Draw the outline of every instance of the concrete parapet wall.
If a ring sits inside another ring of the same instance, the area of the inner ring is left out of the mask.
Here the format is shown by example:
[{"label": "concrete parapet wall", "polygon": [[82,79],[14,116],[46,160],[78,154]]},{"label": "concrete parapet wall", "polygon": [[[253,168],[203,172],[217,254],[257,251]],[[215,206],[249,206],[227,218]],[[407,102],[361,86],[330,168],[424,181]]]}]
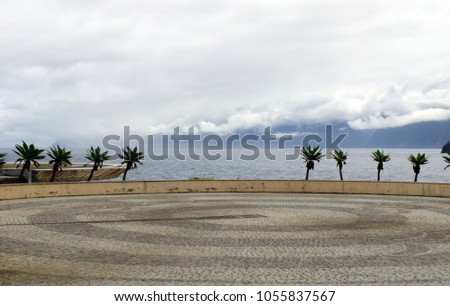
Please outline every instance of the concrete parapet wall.
[{"label": "concrete parapet wall", "polygon": [[379,182],[355,181],[314,181],[292,180],[189,180],[180,181],[140,181],[118,182],[39,183],[27,184],[12,184],[0,185],[0,200],[47,197],[64,196],[103,195],[136,194],[169,193],[184,193],[245,192],[292,193],[329,193],[352,194],[371,194],[396,195],[450,197],[450,184],[434,183]]}]

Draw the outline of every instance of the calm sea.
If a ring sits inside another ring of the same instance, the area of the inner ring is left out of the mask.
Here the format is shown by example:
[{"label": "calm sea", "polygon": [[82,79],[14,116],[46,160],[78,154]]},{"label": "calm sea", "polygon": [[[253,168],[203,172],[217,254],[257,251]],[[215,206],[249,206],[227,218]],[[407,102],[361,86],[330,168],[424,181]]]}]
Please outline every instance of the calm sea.
[{"label": "calm sea", "polygon": [[[270,150],[277,155],[277,160],[269,160],[263,156],[251,161],[239,160],[240,154],[250,154],[249,151],[241,151],[237,148],[233,153],[233,160],[229,161],[224,158],[214,161],[202,159],[198,161],[187,158],[185,161],[178,160],[172,157],[167,160],[157,161],[146,158],[141,165],[127,174],[127,180],[165,180],[188,179],[194,177],[217,179],[277,179],[288,180],[305,178],[306,168],[302,160],[286,161],[284,155],[292,153],[292,149],[286,150]],[[444,170],[445,164],[439,149],[384,149],[384,153],[390,153],[391,161],[385,163],[381,176],[381,181],[413,181],[414,173],[411,165],[407,158],[410,153],[426,153],[429,157],[429,164],[422,166],[419,176],[419,182],[435,182],[450,183],[450,168]],[[344,180],[354,180],[375,181],[377,177],[377,163],[369,156],[374,149],[343,149],[349,153],[349,159],[343,169]],[[310,172],[310,180],[339,180],[338,167],[333,159],[324,159],[320,162],[315,164],[315,169]],[[85,149],[73,150],[74,155],[73,162],[84,162]],[[8,162],[15,158],[12,153],[8,153]]]},{"label": "calm sea", "polygon": [[[223,158],[216,161],[211,161],[203,159],[198,161],[188,159],[183,161],[172,158],[162,161],[156,161],[146,158],[138,168],[127,173],[127,180],[164,180],[187,179],[195,177],[218,179],[281,179],[285,180],[296,179],[305,179],[306,169],[304,162],[300,159],[292,161],[285,161],[285,153],[292,153],[292,150],[271,150],[277,156],[277,160],[269,160],[261,155],[258,159],[251,161],[239,160],[240,153],[249,154],[248,150],[244,152],[235,149],[232,160],[228,161]],[[416,154],[417,152],[429,154],[429,164],[423,166],[419,175],[419,181],[426,182],[439,182],[450,183],[450,168],[444,171],[445,164],[439,149],[384,149],[384,153],[389,153],[392,160],[385,164],[381,176],[381,181],[413,181],[414,173],[411,165],[407,158],[410,153]],[[377,164],[370,156],[373,149],[344,149],[350,154],[347,163],[343,169],[344,180],[356,180],[375,181],[377,177]],[[310,180],[339,180],[339,174],[334,159],[324,159],[320,162],[315,164],[315,169],[310,172]]]}]

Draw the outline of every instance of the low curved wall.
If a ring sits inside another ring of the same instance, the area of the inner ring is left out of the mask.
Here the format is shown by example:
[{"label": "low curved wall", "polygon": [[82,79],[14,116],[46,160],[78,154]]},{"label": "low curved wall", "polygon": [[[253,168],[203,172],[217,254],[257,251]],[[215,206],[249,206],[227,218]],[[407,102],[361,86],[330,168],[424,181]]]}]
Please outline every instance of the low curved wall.
[{"label": "low curved wall", "polygon": [[355,181],[315,181],[293,180],[201,180],[197,181],[191,180],[183,181],[140,181],[118,182],[41,183],[25,184],[14,184],[0,185],[0,200],[46,197],[65,196],[100,195],[141,194],[164,193],[179,193],[238,192],[297,193],[329,193],[352,194],[371,194],[396,195],[450,197],[450,184],[434,183],[379,182]]}]

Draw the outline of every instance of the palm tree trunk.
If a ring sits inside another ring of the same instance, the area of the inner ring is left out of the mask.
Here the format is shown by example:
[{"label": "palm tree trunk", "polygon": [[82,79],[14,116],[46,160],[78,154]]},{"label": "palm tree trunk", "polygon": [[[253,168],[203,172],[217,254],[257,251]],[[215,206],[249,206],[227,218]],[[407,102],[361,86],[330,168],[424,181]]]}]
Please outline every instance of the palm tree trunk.
[{"label": "palm tree trunk", "polygon": [[25,166],[23,166],[19,177],[20,181],[24,180],[23,179],[23,175],[25,168]]},{"label": "palm tree trunk", "polygon": [[309,178],[309,170],[310,170],[307,166],[307,170],[305,180],[308,180]]},{"label": "palm tree trunk", "polygon": [[381,171],[382,170],[378,169],[377,181],[380,181],[380,175]]},{"label": "palm tree trunk", "polygon": [[127,162],[126,170],[125,171],[123,177],[123,181],[125,181],[126,177],[128,171],[132,168],[133,162]]},{"label": "palm tree trunk", "polygon": [[95,162],[94,165],[87,180],[89,182],[91,180],[95,170],[96,166]]},{"label": "palm tree trunk", "polygon": [[32,183],[32,171],[31,166],[30,164],[28,178],[28,183]]},{"label": "palm tree trunk", "polygon": [[54,180],[56,173],[58,169],[58,167],[55,162],[55,165],[53,167],[52,176],[50,181],[53,182],[54,182]]},{"label": "palm tree trunk", "polygon": [[25,179],[23,175],[26,168],[27,170],[28,166],[28,161],[25,161],[24,165],[23,166],[19,177],[20,181],[24,181]]},{"label": "palm tree trunk", "polygon": [[420,165],[415,165],[414,164],[413,169],[415,173],[415,177],[414,182],[417,182],[418,176],[420,172]]},{"label": "palm tree trunk", "polygon": [[343,181],[342,168],[343,167],[339,167],[340,180]]}]

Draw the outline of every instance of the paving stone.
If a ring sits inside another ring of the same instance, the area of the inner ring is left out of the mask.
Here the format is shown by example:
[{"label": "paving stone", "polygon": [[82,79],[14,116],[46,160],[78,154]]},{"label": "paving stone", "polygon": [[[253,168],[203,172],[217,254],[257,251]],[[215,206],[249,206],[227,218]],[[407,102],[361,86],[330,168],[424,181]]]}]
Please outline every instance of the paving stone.
[{"label": "paving stone", "polygon": [[350,195],[280,194],[163,194],[159,195],[138,195],[73,197],[0,201],[0,285],[450,285],[450,200],[444,198]]}]

